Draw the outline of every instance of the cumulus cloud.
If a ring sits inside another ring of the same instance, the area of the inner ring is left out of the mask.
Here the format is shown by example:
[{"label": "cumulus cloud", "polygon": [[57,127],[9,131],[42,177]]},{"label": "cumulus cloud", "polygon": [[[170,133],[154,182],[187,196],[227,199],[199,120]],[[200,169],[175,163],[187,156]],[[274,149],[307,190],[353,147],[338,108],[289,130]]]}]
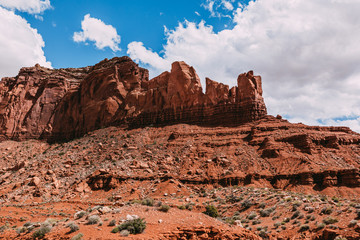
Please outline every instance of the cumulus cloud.
[{"label": "cumulus cloud", "polygon": [[99,49],[103,49],[109,47],[113,51],[120,51],[119,45],[121,41],[121,37],[117,34],[117,30],[111,25],[107,25],[101,20],[96,18],[92,18],[88,13],[81,22],[82,31],[74,33],[73,38],[74,42],[85,42],[90,41],[94,42],[96,47]]},{"label": "cumulus cloud", "polygon": [[38,33],[36,29],[32,28],[28,22],[23,18],[17,15],[13,12],[0,7],[0,32],[4,34],[0,34],[0,51],[1,55],[0,60],[0,78],[7,76],[15,76],[21,67],[28,66],[33,66],[37,63],[43,66],[51,67],[51,63],[47,61],[42,48],[45,46],[42,36]]},{"label": "cumulus cloud", "polygon": [[50,8],[51,8],[50,0],[0,0],[0,6],[12,10],[16,10],[24,12],[27,12],[31,14],[39,14]]},{"label": "cumulus cloud", "polygon": [[[360,46],[358,42],[360,38],[360,2],[355,0],[257,0],[245,6],[240,5],[234,10],[233,21],[235,26],[215,33],[213,28],[204,22],[198,24],[191,22],[180,23],[175,29],[165,31],[167,41],[160,57],[166,62],[171,62],[177,60],[184,60],[195,67],[202,78],[206,76],[231,85],[235,85],[237,74],[253,69],[258,74],[262,75],[266,103],[270,114],[281,114],[293,121],[299,121],[309,124],[323,124],[348,125],[356,130],[360,131],[360,69]],[[152,64],[151,51],[144,46],[135,48],[133,44],[129,44],[128,54],[137,61],[150,65],[160,71],[164,70],[164,65]],[[214,11],[215,1],[207,1],[209,9]],[[155,62],[162,62],[158,55],[154,53]],[[146,53],[147,58],[141,58]]]}]

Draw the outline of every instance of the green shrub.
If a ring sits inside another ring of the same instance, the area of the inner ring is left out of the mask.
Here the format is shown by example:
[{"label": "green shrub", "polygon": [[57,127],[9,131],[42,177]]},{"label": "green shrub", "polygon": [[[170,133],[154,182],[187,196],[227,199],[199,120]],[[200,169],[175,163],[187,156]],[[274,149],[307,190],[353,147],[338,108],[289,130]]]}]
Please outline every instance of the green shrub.
[{"label": "green shrub", "polygon": [[79,211],[74,214],[74,219],[79,219],[86,215],[86,211]]},{"label": "green shrub", "polygon": [[87,223],[87,224],[92,225],[99,223],[100,219],[101,218],[97,215],[93,215],[89,217]]},{"label": "green shrub", "polygon": [[357,220],[351,220],[348,226],[350,227],[354,227],[357,223]]},{"label": "green shrub", "polygon": [[209,216],[215,218],[219,216],[218,211],[216,207],[212,205],[208,205],[207,207],[206,205],[206,211],[204,213]]},{"label": "green shrub", "polygon": [[71,238],[71,240],[81,240],[84,235],[85,234],[80,233],[76,235]]},{"label": "green shrub", "polygon": [[137,234],[141,233],[145,230],[146,226],[146,222],[141,218],[136,218],[138,219],[129,220],[118,226],[112,230],[113,233],[120,232],[118,231],[126,230],[130,232],[130,234]]},{"label": "green shrub", "polygon": [[164,212],[168,212],[170,208],[170,206],[166,205],[161,205],[159,209],[157,210]]},{"label": "green shrub", "polygon": [[301,225],[299,231],[304,232],[302,231],[306,231],[310,229],[309,225],[305,224],[303,225]]},{"label": "green shrub", "polygon": [[260,211],[259,213],[261,217],[269,217],[271,213],[276,209],[273,208],[266,208],[268,209],[264,209],[260,210]]},{"label": "green shrub", "polygon": [[299,217],[300,213],[300,211],[296,210],[298,211],[295,211],[293,215],[292,214],[291,219],[295,219],[295,218]]},{"label": "green shrub", "polygon": [[246,217],[250,220],[251,220],[257,217],[257,214],[254,212],[250,212],[250,214]]},{"label": "green shrub", "polygon": [[322,214],[330,215],[333,211],[331,207],[329,206],[325,206],[327,207],[322,208],[320,212]]},{"label": "green shrub", "polygon": [[75,223],[73,222],[69,222],[71,223],[67,224],[67,227],[71,228],[70,229],[70,233],[75,232],[79,230],[79,226]]},{"label": "green shrub", "polygon": [[114,219],[110,221],[108,225],[109,226],[115,226],[116,224],[116,220]]},{"label": "green shrub", "polygon": [[326,225],[323,223],[321,223],[317,225],[317,230],[321,230],[321,229],[325,228]]},{"label": "green shrub", "polygon": [[36,230],[33,234],[33,238],[37,239],[40,238],[44,238],[45,235],[51,231],[52,227],[53,226],[49,223],[43,223],[40,228]]},{"label": "green shrub", "polygon": [[339,221],[337,219],[330,216],[328,217],[324,219],[323,218],[323,223],[327,224],[325,225],[331,224],[333,224]]},{"label": "green shrub", "polygon": [[147,199],[143,199],[141,203],[143,205],[149,206],[153,206],[154,204],[154,200],[150,198],[145,198]]}]

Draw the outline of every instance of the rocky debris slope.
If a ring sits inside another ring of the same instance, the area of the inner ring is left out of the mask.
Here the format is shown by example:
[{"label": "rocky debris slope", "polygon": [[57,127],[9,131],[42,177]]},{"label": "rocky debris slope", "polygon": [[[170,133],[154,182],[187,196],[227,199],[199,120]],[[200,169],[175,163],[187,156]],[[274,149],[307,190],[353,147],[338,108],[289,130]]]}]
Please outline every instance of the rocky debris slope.
[{"label": "rocky debris slope", "polygon": [[171,72],[165,72],[149,81],[147,70],[139,67],[129,57],[121,57],[103,61],[91,67],[76,69],[68,69],[52,70],[37,66],[30,68],[23,68],[15,78],[4,78],[0,85],[0,133],[3,139],[9,139],[20,140],[33,138],[37,139],[42,138],[52,141],[67,140],[81,136],[90,131],[112,125],[126,125],[132,127],[151,125],[183,123],[218,125],[238,124],[256,120],[266,116],[267,112],[262,96],[261,77],[253,75],[252,71],[238,75],[238,86],[230,89],[227,85],[221,84],[206,78],[206,90],[204,94],[199,78],[194,69],[183,62],[173,62]]}]

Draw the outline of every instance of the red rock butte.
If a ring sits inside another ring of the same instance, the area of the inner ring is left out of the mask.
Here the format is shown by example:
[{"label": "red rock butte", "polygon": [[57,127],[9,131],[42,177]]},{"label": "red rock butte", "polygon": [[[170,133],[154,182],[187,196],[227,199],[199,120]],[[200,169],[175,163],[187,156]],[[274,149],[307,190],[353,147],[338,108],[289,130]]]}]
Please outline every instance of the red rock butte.
[{"label": "red rock butte", "polygon": [[162,125],[182,123],[205,125],[236,125],[261,119],[267,115],[267,111],[262,95],[261,76],[254,76],[252,71],[238,75],[238,86],[230,88],[226,85],[206,78],[206,92],[204,93],[198,76],[194,68],[183,62],[174,62],[170,72],[165,72],[150,80],[148,70],[140,67],[129,58],[125,56],[102,61],[94,66],[81,68],[49,69],[37,65],[27,68],[22,68],[16,77],[3,78],[0,84],[0,131],[1,139],[23,140],[28,139],[44,139],[50,141],[62,141],[79,137],[90,131],[105,127],[122,125],[130,127],[139,127],[149,125]]}]

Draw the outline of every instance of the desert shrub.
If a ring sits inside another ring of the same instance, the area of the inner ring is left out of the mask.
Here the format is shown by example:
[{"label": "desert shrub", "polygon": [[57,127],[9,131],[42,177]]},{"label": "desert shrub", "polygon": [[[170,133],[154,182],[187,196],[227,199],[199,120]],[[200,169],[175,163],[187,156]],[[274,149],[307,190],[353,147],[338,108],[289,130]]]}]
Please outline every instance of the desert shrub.
[{"label": "desert shrub", "polygon": [[356,218],[359,219],[360,219],[360,209],[357,209],[356,212],[356,216],[357,214]]},{"label": "desert shrub", "polygon": [[74,214],[74,219],[79,219],[86,215],[86,211],[79,211]]},{"label": "desert shrub", "polygon": [[21,227],[16,229],[16,233],[19,234],[26,232],[26,228],[25,227]]},{"label": "desert shrub", "polygon": [[282,225],[281,222],[275,222],[274,224],[274,228],[277,228]]},{"label": "desert shrub", "polygon": [[92,225],[99,223],[100,219],[101,218],[97,215],[93,215],[89,217],[87,223],[87,224]]},{"label": "desert shrub", "polygon": [[75,232],[79,230],[79,226],[74,222],[71,222],[67,224],[67,227],[71,228],[70,229],[70,233]]},{"label": "desert shrub", "polygon": [[324,228],[325,228],[326,225],[323,223],[318,223],[320,224],[317,224],[316,228],[318,229],[316,230],[320,230]]},{"label": "desert shrub", "polygon": [[290,222],[290,218],[285,218],[284,217],[283,222],[287,223]]},{"label": "desert shrub", "polygon": [[252,223],[254,225],[260,224],[261,222],[261,220],[257,219],[255,220],[253,220]]},{"label": "desert shrub", "polygon": [[117,227],[118,229],[118,231],[126,230],[130,232],[130,234],[137,234],[141,233],[145,230],[146,226],[146,222],[141,218],[135,218],[137,219],[129,220],[127,221]]},{"label": "desert shrub", "polygon": [[250,212],[250,214],[246,217],[250,220],[251,220],[257,217],[257,214],[254,212]]},{"label": "desert shrub", "polygon": [[40,228],[36,230],[33,234],[33,238],[37,239],[40,238],[44,238],[45,235],[51,231],[52,227],[53,226],[49,223],[43,223],[40,227]]},{"label": "desert shrub", "polygon": [[351,220],[348,226],[350,227],[354,227],[357,223],[357,220]]},{"label": "desert shrub", "polygon": [[181,205],[177,207],[179,208],[177,209],[184,210],[186,209],[185,205]]},{"label": "desert shrub", "polygon": [[325,225],[333,224],[339,221],[337,219],[330,216],[328,217],[324,219],[323,218],[323,223],[327,224]]},{"label": "desert shrub", "polygon": [[263,202],[259,204],[258,207],[259,208],[264,209],[266,207],[266,203]]},{"label": "desert shrub", "polygon": [[334,240],[347,240],[347,238],[341,236],[337,236]]},{"label": "desert shrub", "polygon": [[170,206],[166,205],[161,205],[159,209],[157,210],[164,212],[168,212],[170,208]]},{"label": "desert shrub", "polygon": [[302,231],[306,231],[310,229],[309,225],[305,224],[303,225],[301,225],[299,231],[304,232]]},{"label": "desert shrub", "polygon": [[212,205],[208,205],[207,207],[206,205],[206,209],[204,213],[209,216],[215,218],[219,216],[219,215],[218,211],[216,207]]},{"label": "desert shrub", "polygon": [[81,240],[84,235],[85,234],[80,233],[76,235],[71,238],[71,240]]},{"label": "desert shrub", "polygon": [[252,205],[253,207],[253,203],[249,200],[244,200],[241,204],[241,206],[245,209],[247,209],[251,207]]},{"label": "desert shrub", "polygon": [[260,210],[260,211],[259,213],[261,217],[269,217],[271,213],[276,209],[273,208],[266,208],[268,209],[264,209]]},{"label": "desert shrub", "polygon": [[300,212],[301,211],[295,211],[293,215],[292,214],[291,219],[296,219],[298,216],[299,218]]},{"label": "desert shrub", "polygon": [[151,206],[155,205],[154,204],[154,200],[150,198],[145,198],[147,199],[143,199],[141,202],[142,205]]},{"label": "desert shrub", "polygon": [[269,238],[268,237],[268,235],[264,229],[260,230],[262,231],[259,231],[258,235],[262,238],[265,239]]},{"label": "desert shrub", "polygon": [[108,225],[109,226],[115,226],[116,224],[116,220],[114,219],[110,221]]},{"label": "desert shrub", "polygon": [[325,206],[327,207],[322,208],[320,212],[322,214],[330,215],[332,212],[333,211],[331,207],[329,206]]}]

